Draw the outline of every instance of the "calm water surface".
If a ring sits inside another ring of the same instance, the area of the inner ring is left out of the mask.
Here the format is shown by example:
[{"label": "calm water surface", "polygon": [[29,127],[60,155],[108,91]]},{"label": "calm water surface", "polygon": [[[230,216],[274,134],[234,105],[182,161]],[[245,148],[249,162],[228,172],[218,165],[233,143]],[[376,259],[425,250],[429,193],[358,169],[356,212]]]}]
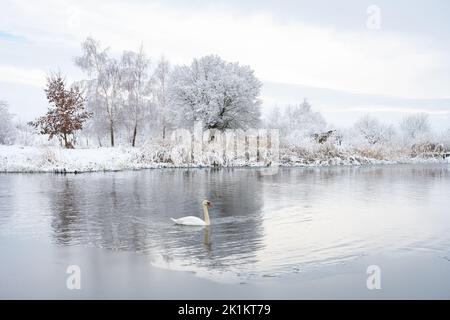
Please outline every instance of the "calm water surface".
[{"label": "calm water surface", "polygon": [[[401,165],[378,167],[284,168],[276,175],[266,176],[256,169],[173,169],[69,175],[39,174],[0,174],[0,235],[21,238],[41,239],[62,246],[90,246],[113,250],[137,252],[149,256],[155,265],[173,269],[192,270],[201,275],[217,280],[231,281],[256,280],[265,277],[278,277],[335,264],[351,263],[364,256],[388,253],[397,254],[430,255],[440,259],[450,259],[450,165]],[[202,216],[201,202],[208,198],[213,204],[210,213],[212,223],[210,227],[190,227],[173,225],[169,218],[190,215]]]}]

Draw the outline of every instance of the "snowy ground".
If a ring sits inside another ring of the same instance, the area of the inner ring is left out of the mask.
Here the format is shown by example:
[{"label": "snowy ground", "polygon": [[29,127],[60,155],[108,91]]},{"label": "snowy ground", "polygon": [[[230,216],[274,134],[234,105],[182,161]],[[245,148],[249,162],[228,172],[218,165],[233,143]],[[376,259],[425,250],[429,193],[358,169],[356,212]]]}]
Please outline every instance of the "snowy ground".
[{"label": "snowy ground", "polygon": [[[122,147],[110,148],[75,149],[64,149],[56,147],[5,146],[0,144],[0,172],[80,172],[103,171],[135,170],[149,168],[174,167],[209,167],[217,163],[224,166],[264,166],[264,163],[246,162],[224,163],[218,160],[217,154],[205,153],[203,161],[196,163],[190,163],[181,157],[169,147],[155,146],[148,146],[144,148],[126,148]],[[280,166],[317,166],[340,165],[387,164],[402,163],[450,163],[450,158],[445,159],[429,158],[410,158],[406,156],[371,155],[359,150],[352,150],[322,147],[316,149],[282,148],[280,154]]]}]

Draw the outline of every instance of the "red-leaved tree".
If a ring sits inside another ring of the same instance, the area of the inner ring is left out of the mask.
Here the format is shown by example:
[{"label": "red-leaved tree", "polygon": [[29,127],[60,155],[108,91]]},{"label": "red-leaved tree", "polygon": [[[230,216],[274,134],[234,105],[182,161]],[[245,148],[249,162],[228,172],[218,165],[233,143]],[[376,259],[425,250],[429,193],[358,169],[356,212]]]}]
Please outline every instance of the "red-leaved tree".
[{"label": "red-leaved tree", "polygon": [[81,130],[85,121],[93,115],[89,112],[85,111],[84,106],[85,100],[79,87],[74,85],[70,89],[66,89],[66,84],[64,78],[59,73],[47,77],[47,85],[45,92],[50,105],[46,115],[38,118],[34,121],[27,123],[38,130],[40,134],[45,134],[49,135],[49,140],[56,136],[63,142],[66,148],[74,148],[70,138],[76,130]]}]

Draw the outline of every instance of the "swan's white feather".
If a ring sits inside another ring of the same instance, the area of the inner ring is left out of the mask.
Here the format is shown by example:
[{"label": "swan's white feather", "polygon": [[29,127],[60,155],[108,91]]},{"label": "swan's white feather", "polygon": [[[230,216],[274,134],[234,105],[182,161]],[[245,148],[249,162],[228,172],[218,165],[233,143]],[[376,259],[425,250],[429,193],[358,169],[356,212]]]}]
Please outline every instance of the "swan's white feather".
[{"label": "swan's white feather", "polygon": [[186,225],[191,225],[202,226],[206,225],[205,221],[197,217],[193,216],[187,216],[177,219],[171,218],[171,220],[177,224]]}]

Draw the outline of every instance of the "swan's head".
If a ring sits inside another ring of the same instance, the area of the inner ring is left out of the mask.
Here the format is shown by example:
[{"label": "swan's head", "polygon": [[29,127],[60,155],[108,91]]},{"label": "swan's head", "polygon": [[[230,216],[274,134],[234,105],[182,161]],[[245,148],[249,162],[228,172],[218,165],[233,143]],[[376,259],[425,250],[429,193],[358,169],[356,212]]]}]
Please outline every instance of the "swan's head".
[{"label": "swan's head", "polygon": [[208,200],[204,200],[202,203],[203,206],[211,207],[211,202]]}]

